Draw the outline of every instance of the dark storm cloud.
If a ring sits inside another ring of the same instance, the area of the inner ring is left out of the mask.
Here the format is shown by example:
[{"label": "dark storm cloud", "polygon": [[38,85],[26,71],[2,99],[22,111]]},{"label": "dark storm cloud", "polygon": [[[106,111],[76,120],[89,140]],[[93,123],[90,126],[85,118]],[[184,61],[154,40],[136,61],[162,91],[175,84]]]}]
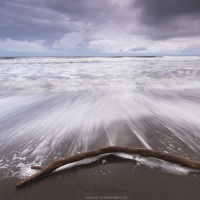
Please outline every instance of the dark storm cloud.
[{"label": "dark storm cloud", "polygon": [[[150,41],[154,40],[161,41],[173,38],[200,36],[200,0],[10,0],[0,1],[0,42],[9,39],[17,41],[26,41],[39,43],[52,50],[61,48],[68,49],[69,44],[77,44],[72,46],[85,49],[91,48],[97,50],[108,46],[117,45],[121,42],[125,49],[128,49],[129,40],[132,39],[133,49],[137,43],[141,38]],[[67,46],[61,47],[65,44]]]},{"label": "dark storm cloud", "polygon": [[[75,19],[83,20],[83,19],[91,21],[102,20],[111,18],[118,9],[116,4],[111,1],[105,0],[100,0],[102,1],[96,0],[70,0],[58,0],[60,1],[54,0],[47,0],[45,4],[49,7],[48,8],[58,12],[62,12],[64,14],[71,16]],[[112,13],[109,11],[113,11]]]},{"label": "dark storm cloud", "polygon": [[[110,20],[112,21],[118,18],[116,14],[120,8],[116,4],[111,1],[105,0],[100,1],[98,0],[86,1],[88,0],[20,0],[8,0],[0,3],[0,39],[9,37],[9,38],[21,40],[24,39],[32,39],[39,40],[48,39],[48,41],[52,41],[57,39],[61,37],[68,32],[79,31],[80,27],[76,27],[76,22],[80,22],[86,24],[90,22],[94,24],[100,24]],[[123,19],[122,15],[120,19]],[[109,12],[113,10],[114,12]]]},{"label": "dark storm cloud", "polygon": [[63,16],[58,13],[50,12],[45,6],[44,1],[36,1],[38,0],[33,1],[27,0],[29,1],[21,0],[17,1],[17,0],[8,1],[0,5],[0,38],[10,38],[20,40],[28,39],[29,40],[40,40],[47,39],[52,41],[61,36],[67,32],[69,32],[69,28],[64,22]]},{"label": "dark storm cloud", "polygon": [[143,22],[147,23],[151,23],[155,24],[163,21],[164,20],[169,20],[175,17],[186,15],[191,15],[200,14],[200,1],[198,0],[135,0],[134,5],[142,9],[141,10],[142,15],[141,15]]},{"label": "dark storm cloud", "polygon": [[[92,16],[94,17],[96,12],[96,14],[97,14],[101,8],[101,4],[99,3],[100,2],[95,0],[93,1],[75,0],[58,0],[60,1],[53,0],[50,0],[46,1],[46,6],[47,4],[48,8],[58,12],[62,12],[62,13],[67,15],[72,16],[75,18],[81,18],[79,17],[85,18],[89,18]],[[100,5],[100,7],[99,9],[97,5]]]},{"label": "dark storm cloud", "polygon": [[132,7],[140,9],[140,13],[138,18],[140,22],[150,27],[151,27],[150,32],[151,36],[158,39],[163,38],[179,37],[186,36],[191,36],[200,35],[200,1],[198,0],[135,0]]}]

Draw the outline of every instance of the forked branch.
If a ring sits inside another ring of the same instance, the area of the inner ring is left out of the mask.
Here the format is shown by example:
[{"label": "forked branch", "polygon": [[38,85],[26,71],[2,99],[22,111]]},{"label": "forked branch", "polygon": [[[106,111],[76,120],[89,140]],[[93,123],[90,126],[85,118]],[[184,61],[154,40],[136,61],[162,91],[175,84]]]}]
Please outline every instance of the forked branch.
[{"label": "forked branch", "polygon": [[200,162],[193,161],[188,159],[177,156],[167,153],[156,151],[151,150],[149,149],[133,148],[121,146],[110,146],[112,147],[107,147],[94,150],[83,153],[73,156],[59,159],[46,166],[33,166],[32,169],[42,170],[37,173],[21,181],[16,184],[16,187],[20,187],[25,185],[51,173],[58,168],[67,164],[73,163],[84,159],[101,155],[108,154],[120,153],[135,154],[145,157],[151,157],[159,159],[177,164],[190,168],[195,169],[200,169]]}]

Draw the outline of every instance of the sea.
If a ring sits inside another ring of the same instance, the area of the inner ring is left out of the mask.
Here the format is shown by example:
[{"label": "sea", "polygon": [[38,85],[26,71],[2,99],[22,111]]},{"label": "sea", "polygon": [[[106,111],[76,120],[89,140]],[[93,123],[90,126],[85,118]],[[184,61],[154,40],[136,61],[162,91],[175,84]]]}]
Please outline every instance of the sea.
[{"label": "sea", "polygon": [[0,172],[1,178],[15,177],[24,178],[34,172],[29,168],[33,165],[44,165],[56,159],[77,154],[98,148],[118,145],[139,148],[146,148],[173,154],[194,160],[199,160],[200,142],[200,57],[190,56],[185,57],[166,56],[162,57],[14,57],[0,58]]}]

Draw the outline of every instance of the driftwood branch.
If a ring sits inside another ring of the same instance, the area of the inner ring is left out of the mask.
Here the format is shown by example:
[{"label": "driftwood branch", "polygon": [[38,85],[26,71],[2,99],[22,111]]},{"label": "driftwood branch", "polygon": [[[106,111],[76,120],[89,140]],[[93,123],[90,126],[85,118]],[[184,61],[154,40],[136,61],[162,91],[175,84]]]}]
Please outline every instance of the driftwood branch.
[{"label": "driftwood branch", "polygon": [[159,159],[177,164],[190,168],[195,169],[200,169],[200,162],[193,161],[188,159],[177,156],[167,153],[156,151],[155,151],[148,149],[142,149],[134,148],[119,146],[110,146],[112,147],[107,147],[94,150],[83,153],[73,156],[59,159],[46,166],[33,166],[32,169],[42,170],[37,173],[21,181],[16,184],[16,187],[20,187],[25,185],[38,179],[51,173],[56,169],[67,164],[73,163],[84,159],[101,155],[105,154],[120,153],[136,154],[145,157],[151,157]]}]

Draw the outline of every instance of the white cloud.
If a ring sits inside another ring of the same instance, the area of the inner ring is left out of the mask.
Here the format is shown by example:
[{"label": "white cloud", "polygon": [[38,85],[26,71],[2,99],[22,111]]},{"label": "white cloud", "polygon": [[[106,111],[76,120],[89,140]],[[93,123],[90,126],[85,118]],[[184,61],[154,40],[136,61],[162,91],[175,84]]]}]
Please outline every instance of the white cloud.
[{"label": "white cloud", "polygon": [[81,43],[83,39],[83,35],[81,33],[75,32],[70,32],[72,33],[68,33],[64,35],[65,36],[60,39],[55,41],[53,45],[53,48],[68,50],[70,49],[74,49]]},{"label": "white cloud", "polygon": [[114,39],[106,39],[90,41],[89,44],[89,48],[93,50],[98,52],[111,53],[128,52],[131,50],[129,49],[139,48],[143,47],[138,42],[138,40],[129,40],[122,38],[116,38]]},{"label": "white cloud", "polygon": [[191,37],[187,37],[185,38],[178,38],[170,39],[162,41],[151,41],[151,45],[147,47],[147,53],[154,53],[171,54],[178,54],[185,51],[188,51],[196,49],[196,52],[198,52],[200,48],[200,37],[195,37],[189,38]]},{"label": "white cloud", "polygon": [[118,49],[117,46],[119,46],[117,42],[117,41],[109,39],[101,39],[103,40],[99,40],[91,41],[89,43],[89,48],[93,50],[98,52],[102,52],[111,53],[117,52],[121,49]]},{"label": "white cloud", "polygon": [[9,38],[8,38],[4,40],[0,40],[0,49],[4,51],[17,52],[24,52],[39,53],[43,53],[50,52],[44,45],[44,41],[21,41],[13,40]]},{"label": "white cloud", "polygon": [[122,29],[120,28],[116,29],[116,27],[99,27],[99,31],[95,31],[88,34],[86,35],[90,35],[90,41],[88,45],[91,50],[99,52],[108,53],[112,53],[127,52],[131,49],[135,48],[142,47],[147,44],[145,40],[146,39],[141,36],[135,36],[131,34],[127,33]]},{"label": "white cloud", "polygon": [[123,53],[138,54],[178,54],[182,52],[187,51],[193,50],[197,52],[199,52],[200,46],[200,37],[184,38],[180,38],[161,40],[152,40],[142,37],[142,36],[126,34],[126,35],[118,33],[115,34],[113,34],[109,35],[105,40],[105,35],[100,35],[89,42],[89,48],[94,51],[98,52],[109,53],[120,53],[125,52]]}]

